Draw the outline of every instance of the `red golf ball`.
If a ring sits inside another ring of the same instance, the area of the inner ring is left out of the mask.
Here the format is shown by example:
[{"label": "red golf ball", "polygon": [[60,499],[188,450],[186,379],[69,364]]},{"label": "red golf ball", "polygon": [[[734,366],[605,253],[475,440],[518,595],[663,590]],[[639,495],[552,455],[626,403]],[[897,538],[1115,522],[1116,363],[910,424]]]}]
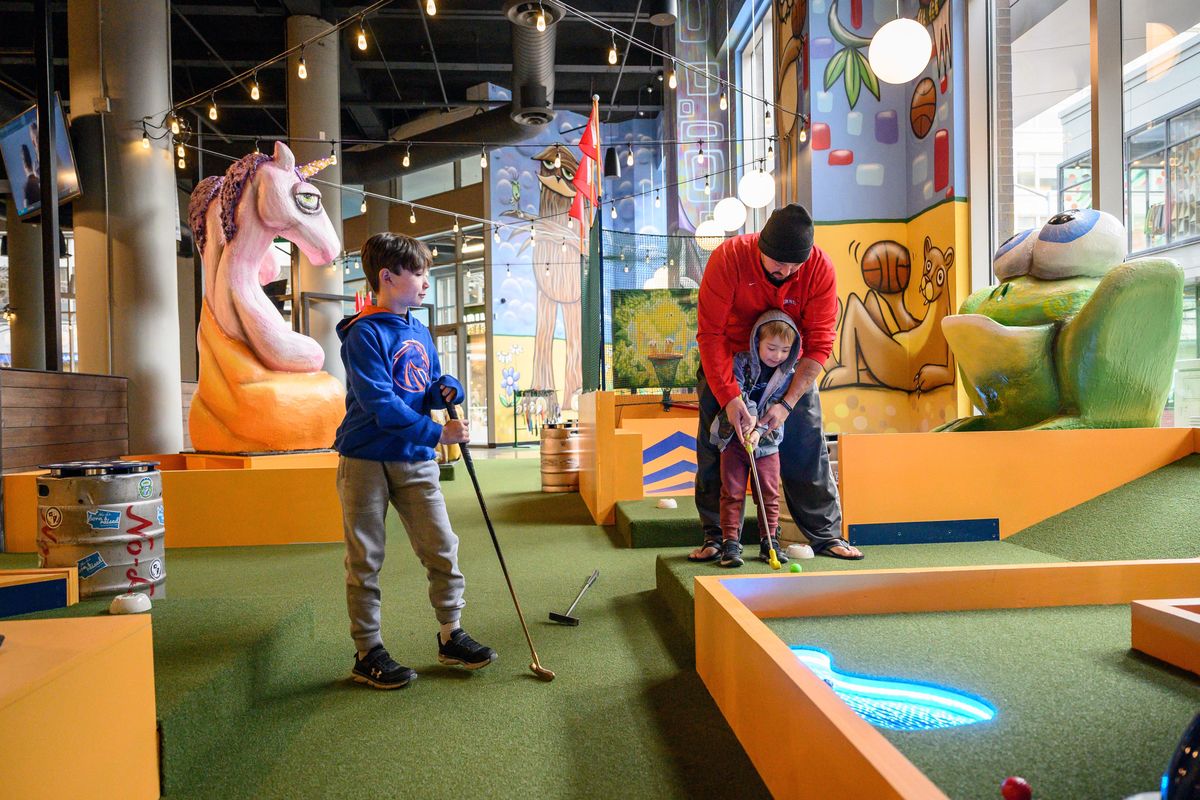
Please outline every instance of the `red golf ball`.
[{"label": "red golf ball", "polygon": [[1001,786],[1001,795],[1004,800],[1031,800],[1032,796],[1032,790],[1030,785],[1024,778],[1013,776],[1005,779]]}]

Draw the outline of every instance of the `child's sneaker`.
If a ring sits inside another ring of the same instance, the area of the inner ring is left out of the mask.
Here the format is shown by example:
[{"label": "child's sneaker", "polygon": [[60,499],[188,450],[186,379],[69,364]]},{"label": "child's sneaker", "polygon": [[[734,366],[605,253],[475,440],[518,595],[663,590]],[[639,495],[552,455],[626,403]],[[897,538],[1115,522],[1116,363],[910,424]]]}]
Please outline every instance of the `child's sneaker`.
[{"label": "child's sneaker", "polygon": [[770,559],[769,549],[773,547],[776,553],[777,559],[780,563],[787,563],[789,559],[781,545],[780,540],[776,537],[762,537],[760,540],[760,547],[759,560],[765,563],[769,563]]},{"label": "child's sneaker", "polygon": [[378,689],[394,689],[404,687],[418,677],[415,671],[394,661],[381,643],[372,648],[365,657],[359,658],[356,653],[352,674],[353,681],[367,684]]},{"label": "child's sneaker", "polygon": [[498,657],[494,650],[477,642],[461,628],[457,628],[452,631],[449,641],[443,644],[438,635],[438,659],[441,664],[452,665],[461,665],[471,670],[479,669],[487,666]]},{"label": "child's sneaker", "polygon": [[735,539],[724,539],[721,546],[721,559],[719,563],[722,567],[732,568],[741,567],[744,563],[742,556],[742,546],[740,542]]}]

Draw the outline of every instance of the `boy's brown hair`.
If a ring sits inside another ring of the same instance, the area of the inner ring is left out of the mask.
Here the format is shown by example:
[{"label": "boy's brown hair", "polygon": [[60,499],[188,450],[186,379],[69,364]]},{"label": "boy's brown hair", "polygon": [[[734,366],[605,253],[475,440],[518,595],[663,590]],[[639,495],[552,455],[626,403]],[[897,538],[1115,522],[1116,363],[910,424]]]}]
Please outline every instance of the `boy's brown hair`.
[{"label": "boy's brown hair", "polygon": [[371,289],[376,294],[379,290],[379,273],[383,268],[394,272],[401,269],[417,274],[422,274],[430,268],[432,261],[431,252],[425,244],[407,235],[386,232],[373,235],[361,247],[362,270]]},{"label": "boy's brown hair", "polygon": [[774,338],[784,340],[790,344],[794,343],[797,337],[797,333],[794,327],[780,320],[771,320],[762,324],[758,329],[758,340],[761,341]]}]

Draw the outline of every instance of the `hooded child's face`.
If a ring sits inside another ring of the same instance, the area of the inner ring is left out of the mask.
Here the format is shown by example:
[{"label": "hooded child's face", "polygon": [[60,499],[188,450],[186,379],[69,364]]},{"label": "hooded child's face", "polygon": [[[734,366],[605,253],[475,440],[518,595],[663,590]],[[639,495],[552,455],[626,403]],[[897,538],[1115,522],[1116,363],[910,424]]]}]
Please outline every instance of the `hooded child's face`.
[{"label": "hooded child's face", "polygon": [[780,337],[760,338],[758,349],[758,354],[761,362],[767,366],[773,368],[783,363],[789,356],[792,346],[791,342]]}]

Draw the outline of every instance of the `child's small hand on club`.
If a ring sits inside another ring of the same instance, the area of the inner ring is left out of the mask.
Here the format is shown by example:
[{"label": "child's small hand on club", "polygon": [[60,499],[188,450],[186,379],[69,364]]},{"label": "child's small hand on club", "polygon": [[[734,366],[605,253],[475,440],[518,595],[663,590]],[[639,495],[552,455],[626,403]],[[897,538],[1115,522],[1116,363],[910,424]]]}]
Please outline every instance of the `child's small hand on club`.
[{"label": "child's small hand on club", "polygon": [[444,400],[448,404],[453,403],[455,398],[456,392],[451,386],[444,384],[441,387],[441,393]]}]

